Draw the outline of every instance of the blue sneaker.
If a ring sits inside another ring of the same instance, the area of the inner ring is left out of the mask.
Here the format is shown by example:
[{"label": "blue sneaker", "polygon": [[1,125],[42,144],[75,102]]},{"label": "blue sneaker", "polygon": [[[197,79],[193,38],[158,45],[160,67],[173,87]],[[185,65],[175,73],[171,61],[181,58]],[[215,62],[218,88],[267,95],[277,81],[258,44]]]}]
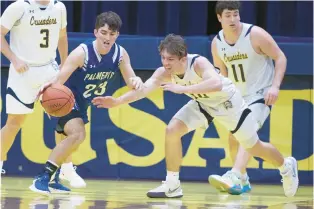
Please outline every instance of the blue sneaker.
[{"label": "blue sneaker", "polygon": [[248,177],[244,180],[242,180],[242,193],[247,193],[251,192],[252,188],[249,181],[249,177]]},{"label": "blue sneaker", "polygon": [[35,180],[34,180],[32,185],[28,188],[34,192],[44,194],[49,194],[50,192],[49,188],[48,187],[50,179],[49,174],[47,173],[43,173],[35,177]]},{"label": "blue sneaker", "polygon": [[236,195],[242,194],[242,186],[240,178],[233,172],[229,171],[228,172],[223,175],[223,176],[215,175],[211,175],[208,179],[210,184],[216,188],[218,190],[222,192],[228,192],[229,194]]},{"label": "blue sneaker", "polygon": [[62,194],[70,193],[71,191],[70,189],[64,186],[60,183],[60,177],[59,179],[60,173],[60,168],[56,171],[54,179],[49,183],[49,191],[50,189],[51,193]]}]

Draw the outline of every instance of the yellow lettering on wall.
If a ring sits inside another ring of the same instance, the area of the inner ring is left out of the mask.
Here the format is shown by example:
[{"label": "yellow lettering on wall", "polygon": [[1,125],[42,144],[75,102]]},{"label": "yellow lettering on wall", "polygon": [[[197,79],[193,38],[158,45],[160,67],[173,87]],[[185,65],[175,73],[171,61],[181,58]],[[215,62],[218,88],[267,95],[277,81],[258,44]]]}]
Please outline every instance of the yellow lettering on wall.
[{"label": "yellow lettering on wall", "polygon": [[28,115],[24,123],[21,133],[21,148],[24,155],[27,159],[35,163],[37,163],[42,164],[46,162],[51,151],[51,149],[46,146],[44,142],[43,134],[44,126],[44,112],[39,102],[38,101],[35,105],[35,109],[33,113]]},{"label": "yellow lettering on wall", "polygon": [[[119,146],[114,139],[107,139],[107,145],[110,164],[116,164],[121,162],[133,166],[143,167],[148,166],[155,165],[165,158],[164,147],[165,132],[166,124],[162,120],[145,112],[132,107],[129,105],[123,105],[116,108],[109,109],[109,116],[112,122],[119,128],[126,131],[131,133],[137,136],[150,141],[153,145],[153,151],[149,155],[145,156],[137,156],[129,153],[120,147]],[[147,98],[151,101],[160,109],[164,109],[163,91],[159,89],[150,94]],[[124,87],[115,92],[112,96],[116,97],[128,91],[128,87]]]},{"label": "yellow lettering on wall", "polygon": [[[73,152],[72,159],[74,164],[79,165],[94,159],[97,157],[96,154],[96,153],[91,147],[91,130],[90,132],[91,126],[91,122],[90,122],[85,125],[86,135],[86,137],[84,141],[74,153]],[[87,111],[88,115],[88,118],[91,118],[91,108],[89,107]]]},{"label": "yellow lettering on wall", "polygon": [[[292,152],[292,131],[293,125],[292,127],[293,121],[293,100],[303,100],[311,102],[313,105],[313,101],[311,98],[313,94],[313,90],[281,90],[278,99],[276,103],[273,107],[271,112],[270,123],[270,142],[286,157],[291,156]],[[313,170],[313,153],[311,156],[305,159],[298,161],[298,170]],[[268,169],[274,169],[273,165],[269,163],[264,161],[263,164],[263,168]],[[308,144],[303,146],[308,147]]]}]

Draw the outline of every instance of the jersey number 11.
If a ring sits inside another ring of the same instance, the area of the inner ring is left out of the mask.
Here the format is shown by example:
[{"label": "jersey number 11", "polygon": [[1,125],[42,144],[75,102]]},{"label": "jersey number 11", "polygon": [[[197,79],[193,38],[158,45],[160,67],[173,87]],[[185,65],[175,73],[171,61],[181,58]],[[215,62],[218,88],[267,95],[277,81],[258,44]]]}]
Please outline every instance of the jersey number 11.
[{"label": "jersey number 11", "polygon": [[[235,64],[231,65],[232,67],[232,68],[235,82],[239,82],[238,76],[237,74],[236,65]],[[240,73],[242,82],[245,82],[245,78],[244,73],[243,66],[242,64],[238,64],[239,70],[240,68]]]}]

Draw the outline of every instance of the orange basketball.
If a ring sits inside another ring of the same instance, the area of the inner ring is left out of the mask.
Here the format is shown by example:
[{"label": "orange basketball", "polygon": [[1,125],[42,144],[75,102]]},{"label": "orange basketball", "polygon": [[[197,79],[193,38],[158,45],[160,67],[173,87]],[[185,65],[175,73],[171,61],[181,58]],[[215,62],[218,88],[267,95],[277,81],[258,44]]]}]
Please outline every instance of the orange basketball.
[{"label": "orange basketball", "polygon": [[60,117],[64,116],[71,112],[72,109],[74,105],[75,99],[74,101],[74,96],[71,90],[67,87],[63,85],[57,84],[53,84],[46,89],[45,89],[42,95],[42,98],[41,103],[46,112],[51,116]]}]

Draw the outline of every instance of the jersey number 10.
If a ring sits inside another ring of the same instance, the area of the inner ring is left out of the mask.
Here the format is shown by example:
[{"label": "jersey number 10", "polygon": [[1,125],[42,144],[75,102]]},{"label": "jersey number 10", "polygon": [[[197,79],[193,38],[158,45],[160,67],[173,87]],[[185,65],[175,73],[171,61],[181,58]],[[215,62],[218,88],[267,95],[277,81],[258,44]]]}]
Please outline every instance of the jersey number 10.
[{"label": "jersey number 10", "polygon": [[39,31],[41,32],[39,33],[44,35],[43,39],[44,43],[40,43],[40,48],[48,48],[49,46],[49,30],[47,29],[42,29]]},{"label": "jersey number 10", "polygon": [[[238,76],[237,74],[236,65],[234,64],[232,65],[231,65],[233,72],[235,82],[239,82]],[[240,68],[240,73],[242,82],[245,82],[245,78],[244,73],[243,66],[242,64],[238,64],[239,70]]]}]

